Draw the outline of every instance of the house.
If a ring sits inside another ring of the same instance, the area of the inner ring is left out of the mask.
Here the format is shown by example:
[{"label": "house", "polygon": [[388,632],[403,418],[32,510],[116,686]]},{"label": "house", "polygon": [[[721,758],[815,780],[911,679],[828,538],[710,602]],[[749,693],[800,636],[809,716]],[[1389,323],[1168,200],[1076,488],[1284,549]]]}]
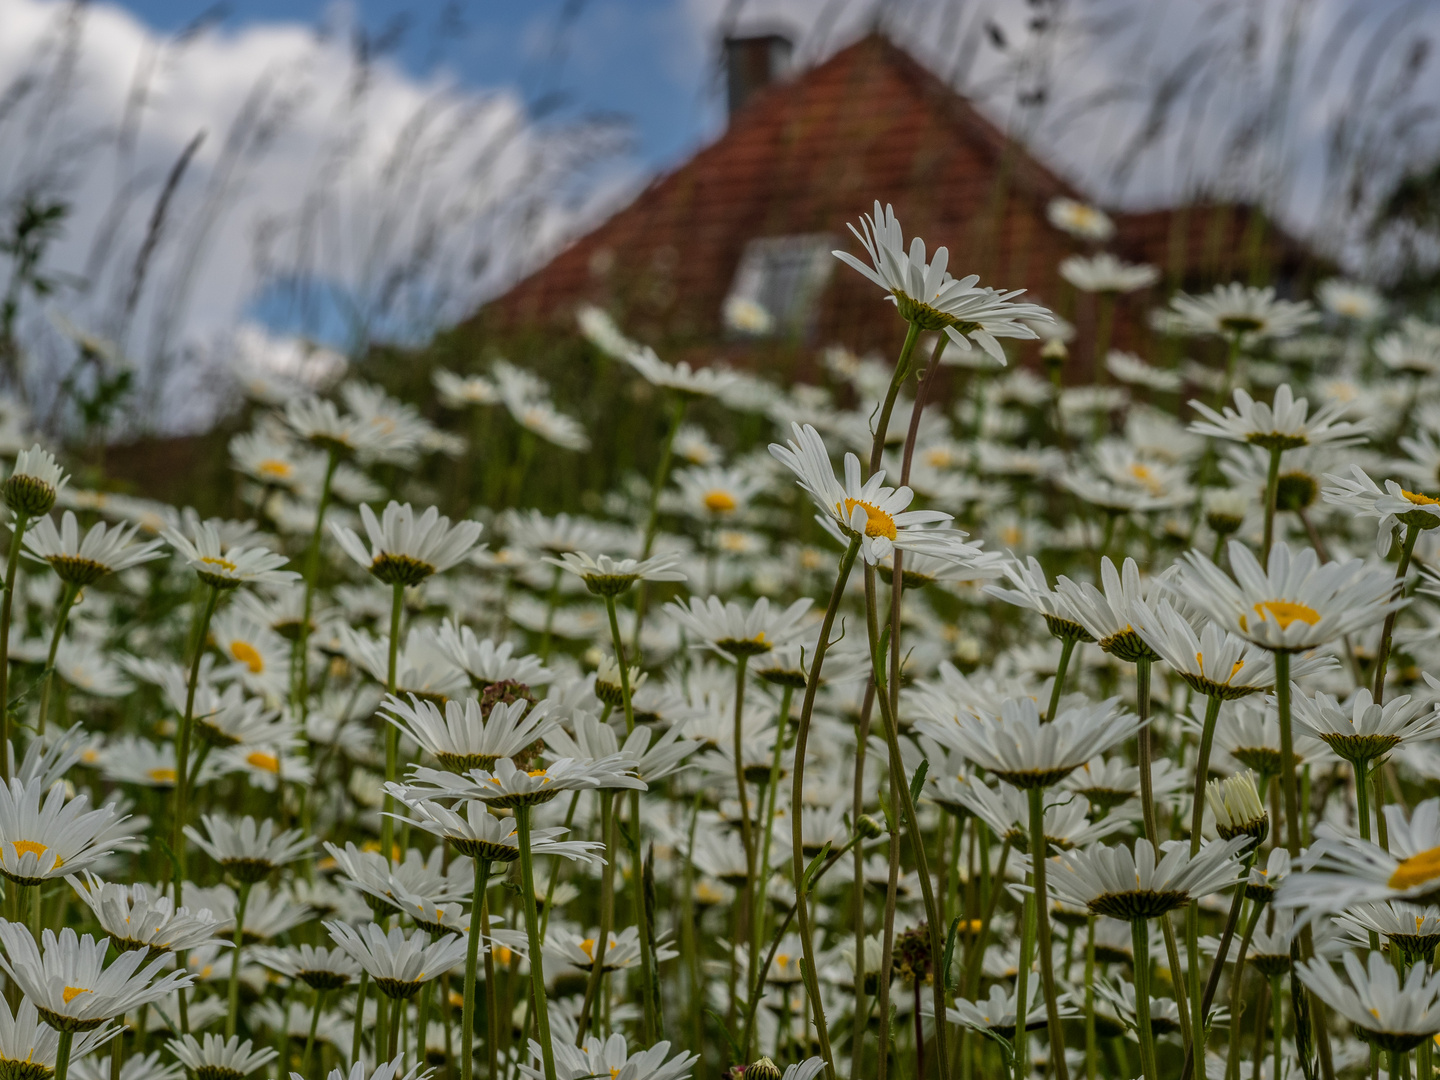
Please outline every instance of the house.
[{"label": "house", "polygon": [[[846,227],[877,201],[893,204],[907,235],[949,247],[952,272],[979,273],[987,286],[1022,289],[1078,324],[1072,378],[1085,378],[1094,302],[1076,294],[1057,274],[1060,260],[1085,246],[1048,224],[1045,210],[1054,197],[1087,198],[1011,139],[899,46],[873,33],[805,72],[787,73],[788,44],[774,35],[727,41],[730,121],[722,136],[679,167],[655,180],[625,207],[483,308],[471,322],[491,332],[572,324],[574,310],[582,301],[604,305],[634,334],[665,347],[672,359],[700,360],[721,356],[736,364],[764,365],[768,354],[812,351],[837,341],[857,350],[894,347],[904,330],[875,287],[828,255],[836,247],[860,248]],[[1244,208],[1217,204],[1113,216],[1118,230],[1108,248],[1124,259],[1154,263],[1167,272],[1163,284],[1199,287],[1239,277],[1284,283],[1304,274],[1310,259],[1302,247]],[[1136,348],[1148,332],[1143,315],[1157,298],[1143,293],[1120,299],[1115,325],[1115,343]]]}]

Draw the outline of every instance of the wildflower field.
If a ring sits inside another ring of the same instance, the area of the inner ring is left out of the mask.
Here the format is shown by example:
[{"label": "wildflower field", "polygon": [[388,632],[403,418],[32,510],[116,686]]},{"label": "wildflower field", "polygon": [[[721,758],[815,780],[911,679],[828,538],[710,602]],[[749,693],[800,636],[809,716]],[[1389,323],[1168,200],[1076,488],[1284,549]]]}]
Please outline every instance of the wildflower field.
[{"label": "wildflower field", "polygon": [[[34,439],[21,409],[6,410],[6,557],[0,617],[0,874],[0,1079],[103,1080],[602,1078],[1210,1078],[1379,1076],[1431,1080],[1440,1024],[1440,714],[1440,617],[1440,329],[1362,285],[1330,278],[1306,299],[1239,282],[1161,298],[1154,357],[1108,349],[1000,282],[978,280],[875,204],[836,256],[890,299],[904,346],[891,358],[828,351],[819,384],[783,386],[739,370],[670,363],[599,308],[584,308],[570,334],[613,393],[638,386],[664,420],[626,425],[622,438],[652,475],[613,466],[608,489],[544,486],[548,461],[595,454],[590,431],[527,364],[468,358],[404,401],[357,374],[321,389],[251,372],[249,426],[227,448],[246,516],[236,521],[105,489],[103,470]],[[1087,245],[1060,272],[1104,312],[1161,274],[1106,253],[1106,215],[1062,199],[1049,220]],[[1068,350],[1081,344],[1106,360],[1092,383],[1067,376]],[[555,514],[524,508],[535,486],[568,504]]]}]

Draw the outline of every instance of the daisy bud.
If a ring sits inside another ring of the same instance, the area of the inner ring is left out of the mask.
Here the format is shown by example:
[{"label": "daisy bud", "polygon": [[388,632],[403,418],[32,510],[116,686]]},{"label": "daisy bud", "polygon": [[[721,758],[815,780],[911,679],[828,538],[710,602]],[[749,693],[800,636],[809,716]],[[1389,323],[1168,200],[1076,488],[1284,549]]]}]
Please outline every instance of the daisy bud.
[{"label": "daisy bud", "polygon": [[1058,337],[1053,337],[1046,340],[1040,351],[1041,358],[1048,366],[1061,367],[1069,358],[1068,348],[1063,340]]},{"label": "daisy bud", "polygon": [[1242,835],[1253,837],[1258,844],[1268,834],[1268,818],[1255,784],[1253,773],[1248,770],[1241,774],[1206,784],[1206,799],[1215,820],[1217,832],[1222,839],[1229,840]]},{"label": "daisy bud", "polygon": [[[621,683],[619,666],[610,656],[602,659],[594,681],[594,693],[600,701],[614,708],[622,708],[624,703],[624,689]],[[646,675],[637,667],[630,667],[628,672],[631,696],[646,681]]]},{"label": "daisy bud", "polygon": [[743,1074],[744,1080],[781,1080],[782,1071],[770,1057],[762,1057],[744,1067]]},{"label": "daisy bud", "polygon": [[876,819],[869,815],[861,815],[857,822],[855,832],[864,839],[876,839],[884,835],[884,829]]},{"label": "daisy bud", "polygon": [[2,488],[5,504],[15,513],[35,517],[47,514],[54,505],[58,491],[68,480],[53,456],[36,444],[31,449],[21,452],[17,457],[14,469]]},{"label": "daisy bud", "polygon": [[1204,516],[1206,524],[1216,533],[1222,536],[1227,536],[1236,531],[1242,526],[1246,511],[1251,501],[1246,493],[1235,489],[1216,489],[1207,490],[1204,497]]}]

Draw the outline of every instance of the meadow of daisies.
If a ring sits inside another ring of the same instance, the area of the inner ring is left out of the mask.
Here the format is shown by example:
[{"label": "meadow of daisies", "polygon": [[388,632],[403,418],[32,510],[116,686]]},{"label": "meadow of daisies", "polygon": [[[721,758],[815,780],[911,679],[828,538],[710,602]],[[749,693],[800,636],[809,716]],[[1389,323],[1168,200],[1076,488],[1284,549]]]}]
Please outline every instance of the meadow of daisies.
[{"label": "meadow of daisies", "polygon": [[[0,615],[0,770],[0,1079],[119,1080],[598,1078],[1113,1078],[1432,1077],[1440,1017],[1439,682],[1426,671],[1439,645],[1440,330],[1356,283],[1325,281],[1311,301],[1237,283],[1170,297],[1153,315],[1156,356],[1109,350],[1026,297],[960,276],[878,204],[839,259],[890,296],[905,345],[893,358],[826,353],[822,385],[776,386],[739,371],[670,364],[599,309],[583,309],[574,332],[669,404],[655,474],[588,495],[587,514],[477,507],[443,516],[414,477],[466,449],[427,414],[523,431],[521,446],[585,454],[590,436],[523,364],[434,373],[434,400],[405,403],[353,377],[321,393],[256,377],[252,425],[229,445],[250,517],[206,520],[191,510],[83,487],[12,407],[5,413],[7,547]],[[1107,336],[1116,299],[1160,277],[1104,252],[1113,227],[1100,211],[1060,201],[1050,221],[1090,245],[1060,268]],[[1093,385],[1067,378],[1068,349],[1081,343],[1107,358]],[[715,416],[769,433],[726,460]]]}]

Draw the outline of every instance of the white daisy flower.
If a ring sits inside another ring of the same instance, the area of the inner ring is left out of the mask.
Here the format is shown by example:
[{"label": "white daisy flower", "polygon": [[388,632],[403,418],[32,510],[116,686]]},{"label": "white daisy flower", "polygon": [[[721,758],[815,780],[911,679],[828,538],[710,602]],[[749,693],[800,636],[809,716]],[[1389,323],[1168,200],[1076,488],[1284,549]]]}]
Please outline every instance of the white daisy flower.
[{"label": "white daisy flower", "polygon": [[982,719],[961,712],[948,721],[921,718],[916,729],[1017,788],[1050,787],[1093,758],[1138,732],[1138,717],[1117,708],[1118,697],[1093,705],[1062,705],[1054,719],[1042,723],[1037,703],[1031,698],[1005,699],[998,718]]},{"label": "white daisy flower", "polygon": [[1440,908],[1433,905],[1425,906],[1399,901],[1354,904],[1336,916],[1336,921],[1347,930],[1356,943],[1368,948],[1371,933],[1377,934],[1391,946],[1399,950],[1407,966],[1414,963],[1428,964],[1436,947],[1440,947]]},{"label": "white daisy flower", "polygon": [[1151,366],[1133,353],[1112,349],[1107,352],[1105,363],[1106,369],[1120,381],[1164,393],[1177,393],[1182,389],[1184,381],[1180,372]]},{"label": "white daisy flower", "polygon": [[57,784],[46,791],[38,777],[26,783],[13,776],[7,785],[0,786],[0,872],[15,884],[34,886],[52,878],[78,872],[114,850],[115,846],[130,837],[116,833],[121,820],[112,806],[105,805],[92,809],[88,796],[80,793],[68,801],[65,784]]},{"label": "white daisy flower", "polygon": [[270,818],[258,823],[253,817],[245,816],[236,823],[218,815],[204,814],[201,819],[205,830],[203,834],[192,826],[184,826],[184,834],[239,881],[252,883],[264,879],[274,870],[307,855],[315,839],[307,836],[299,829],[277,831],[275,824]]},{"label": "white daisy flower", "polygon": [[563,552],[559,558],[546,557],[545,561],[582,578],[591,593],[604,597],[615,597],[625,593],[636,581],[686,581],[688,576],[679,568],[679,555],[661,554],[642,561],[630,558],[614,558],[604,554],[594,556],[581,552]]},{"label": "white daisy flower", "polygon": [[1058,898],[1086,909],[1093,914],[1131,921],[1157,918],[1198,898],[1235,886],[1240,880],[1241,863],[1235,856],[1255,842],[1251,836],[1238,836],[1230,840],[1205,843],[1192,859],[1188,842],[1171,841],[1160,845],[1163,855],[1157,864],[1154,847],[1145,838],[1136,839],[1133,853],[1121,844],[1114,847],[1099,845],[1089,849],[1066,852],[1052,859],[1054,867],[1049,877],[1049,889]]},{"label": "white daisy flower", "polygon": [[146,961],[149,953],[138,951],[121,952],[107,969],[104,962],[110,943],[108,938],[80,937],[67,927],[58,936],[46,928],[38,946],[27,927],[0,919],[0,942],[4,947],[0,966],[36,1007],[42,1020],[58,1031],[82,1032],[95,1030],[108,1021],[193,984],[191,976],[177,971],[155,978],[171,961],[165,955]]},{"label": "white daisy flower", "polygon": [[680,492],[681,502],[686,510],[698,517],[712,520],[730,517],[749,505],[756,495],[763,491],[767,484],[766,478],[750,470],[731,467],[692,467],[675,471],[673,479]]},{"label": "white daisy flower", "polygon": [[[513,817],[500,817],[490,811],[485,803],[475,800],[463,801],[453,808],[417,796],[416,789],[398,784],[389,784],[386,789],[416,816],[410,818],[397,814],[396,818],[448,841],[457,852],[473,859],[510,863],[519,859],[519,843],[517,827]],[[531,829],[531,853],[557,855],[568,859],[590,863],[600,862],[598,854],[605,846],[599,842],[561,840],[569,831],[562,827]]]},{"label": "white daisy flower", "polygon": [[343,988],[359,977],[362,969],[350,954],[341,949],[303,944],[289,947],[257,947],[247,953],[252,959],[268,968],[292,979],[297,979],[313,989],[327,991]]},{"label": "white daisy flower", "polygon": [[1352,762],[1369,762],[1386,754],[1402,742],[1415,743],[1440,739],[1440,713],[1434,712],[1433,703],[1402,695],[1378,705],[1368,688],[1361,687],[1344,706],[1334,697],[1318,690],[1311,697],[1303,692],[1296,692],[1291,700],[1296,729],[1323,741],[1340,757]]},{"label": "white daisy flower", "polygon": [[[965,536],[950,530],[927,530],[921,527],[951,521],[951,515],[936,511],[906,511],[914,496],[908,487],[892,488],[884,486],[885,472],[878,471],[862,484],[858,457],[851,453],[845,455],[845,483],[837,482],[825,444],[814,426],[791,423],[794,438],[785,445],[770,444],[770,452],[797,476],[799,485],[823,512],[816,519],[845,538],[859,538],[861,555],[872,565],[890,554],[894,547],[942,556],[948,554],[945,540]],[[965,545],[971,558],[979,551],[974,545]]]},{"label": "white daisy flower", "polygon": [[1181,292],[1172,297],[1167,314],[1169,332],[1196,335],[1216,335],[1236,338],[1247,345],[1261,340],[1288,337],[1318,320],[1318,315],[1307,301],[1294,302],[1277,299],[1274,287],[1257,287],[1232,283],[1218,286],[1204,296],[1193,296]]},{"label": "white daisy flower", "polygon": [[1407,821],[1403,808],[1389,804],[1383,808],[1387,827],[1389,851],[1375,843],[1342,833],[1324,821],[1315,827],[1317,840],[1307,855],[1305,871],[1289,875],[1281,884],[1274,899],[1276,906],[1308,909],[1311,914],[1342,910],[1359,903],[1399,900],[1427,903],[1440,897],[1440,799],[1428,799],[1418,804]]},{"label": "white daisy flower", "polygon": [[1217,832],[1221,839],[1228,840],[1247,835],[1257,844],[1263,842],[1268,832],[1268,816],[1258,792],[1253,775],[1249,770],[1241,774],[1207,782],[1205,789],[1205,800],[1210,810]]},{"label": "white daisy flower", "polygon": [[216,589],[229,590],[243,585],[282,586],[300,579],[299,573],[279,569],[290,561],[284,556],[260,547],[251,548],[224,545],[216,523],[194,519],[189,522],[189,538],[172,526],[162,529],[161,535],[197,573],[202,581]]},{"label": "white daisy flower", "polygon": [[1101,557],[1101,578],[1104,592],[1087,582],[1077,583],[1062,574],[1057,580],[1056,592],[1063,596],[1079,621],[1102,649],[1124,661],[1155,660],[1159,657],[1133,625],[1149,613],[1142,603],[1158,586],[1158,579],[1142,582],[1137,563],[1127,556],[1119,573],[1109,557]]},{"label": "white daisy flower", "polygon": [[[1019,986],[1015,985],[1007,987],[995,982],[990,988],[988,998],[974,1001],[959,999],[945,1011],[950,1023],[978,1031],[988,1031],[1009,1040],[1015,1035]],[[1040,979],[1032,978],[1027,981],[1027,997],[1025,1021],[1026,1031],[1045,1029],[1048,1019],[1047,1006],[1044,1000],[1037,1000],[1040,990]],[[1067,994],[1062,995],[1058,1015],[1064,1020],[1081,1015]]]},{"label": "white daisy flower", "polygon": [[1036,304],[1011,302],[1025,290],[1003,292],[989,288],[977,288],[978,274],[956,280],[947,273],[948,250],[941,246],[927,264],[925,243],[917,236],[906,251],[903,233],[892,208],[876,201],[873,214],[862,216],[861,228],[849,227],[869,256],[871,266],[845,251],[831,253],[888,293],[904,319],[924,330],[943,330],[952,343],[969,352],[972,340],[1003,366],[1008,361],[996,338],[1038,339],[1030,321],[1051,322],[1050,311]]},{"label": "white daisy flower", "polygon": [[[13,1080],[48,1080],[55,1075],[59,1046],[59,1031],[47,1023],[42,1024],[36,1007],[29,999],[22,999],[12,1017],[8,1003],[0,998],[0,1072]],[[123,1033],[123,1024],[84,1032],[74,1040],[70,1052],[72,1075],[80,1074],[75,1065],[84,1057]]]},{"label": "white daisy flower", "polygon": [[1044,569],[1034,556],[1030,556],[1023,562],[1014,560],[1004,568],[1004,574],[1016,588],[1005,589],[995,585],[986,585],[983,591],[989,595],[1013,605],[1031,610],[1041,614],[1051,635],[1062,640],[1069,639],[1079,642],[1090,642],[1095,640],[1082,623],[1078,614],[1064,595],[1050,587]]},{"label": "white daisy flower", "polygon": [[26,532],[23,541],[26,554],[31,558],[48,563],[63,582],[82,588],[105,576],[163,557],[163,542],[159,540],[134,542],[139,525],[127,527],[108,526],[103,522],[96,523],[81,538],[75,513],[65,510],[59,530],[49,516],[36,520]]},{"label": "white daisy flower", "polygon": [[446,369],[437,367],[432,374],[432,382],[442,405],[452,409],[462,409],[478,405],[493,405],[501,402],[499,390],[492,380],[482,375],[460,375]]},{"label": "white daisy flower", "polygon": [[391,999],[407,1000],[413,997],[425,983],[441,976],[465,960],[467,942],[460,935],[450,934],[432,943],[426,931],[416,930],[407,937],[398,926],[387,933],[374,923],[363,924],[357,928],[341,922],[325,922],[334,943],[351,956],[371,977],[376,986]]},{"label": "white daisy flower", "polygon": [[686,602],[670,602],[663,609],[671,618],[715,650],[735,658],[760,655],[787,644],[803,635],[806,629],[801,621],[812,606],[812,599],[803,598],[782,609],[772,610],[768,599],[761,597],[748,610],[736,601],[725,602],[715,595],[704,599],[693,597]]},{"label": "white daisy flower", "polygon": [[499,683],[518,683],[530,687],[546,684],[551,680],[551,672],[542,665],[538,657],[526,654],[517,654],[514,643],[479,638],[472,629],[447,619],[441,626],[435,641],[437,649],[452,663],[466,672],[474,683],[481,688]]},{"label": "white daisy flower", "polygon": [[1378,293],[1370,287],[1360,283],[1339,278],[1330,278],[1318,284],[1317,293],[1321,306],[1332,314],[1362,322],[1368,322],[1380,316],[1384,310],[1384,301]]},{"label": "white daisy flower", "polygon": [[1055,197],[1048,203],[1046,212],[1047,218],[1051,225],[1079,239],[1103,243],[1112,238],[1115,232],[1114,221],[1100,209],[1066,197]]},{"label": "white daisy flower", "polygon": [[1241,387],[1234,390],[1234,407],[1225,406],[1221,414],[1202,402],[1193,400],[1189,403],[1202,418],[1191,423],[1189,430],[1197,434],[1253,445],[1272,451],[1326,444],[1336,448],[1364,442],[1367,424],[1339,419],[1349,408],[1347,403],[1331,401],[1310,417],[1308,399],[1296,398],[1288,382],[1278,386],[1271,405],[1257,401]]},{"label": "white daisy flower", "polygon": [[1090,257],[1075,255],[1068,256],[1059,264],[1059,273],[1068,282],[1082,292],[1115,294],[1132,292],[1154,285],[1160,279],[1160,271],[1152,265],[1127,263],[1106,251]]},{"label": "white daisy flower", "polygon": [[1359,465],[1351,464],[1351,478],[1329,473],[1325,474],[1326,485],[1321,491],[1325,502],[1342,508],[1357,516],[1379,518],[1376,545],[1377,556],[1385,557],[1391,549],[1396,523],[1404,524],[1408,529],[1427,530],[1440,527],[1440,498],[1406,490],[1393,480],[1386,480],[1383,491]]},{"label": "white daisy flower", "polygon": [[254,1048],[250,1040],[241,1040],[239,1036],[232,1036],[227,1040],[213,1033],[204,1035],[203,1041],[185,1033],[167,1044],[170,1051],[190,1072],[197,1080],[238,1080],[268,1065],[278,1057],[278,1052],[271,1047]]},{"label": "white daisy flower", "polygon": [[1302,652],[1381,622],[1388,613],[1403,605],[1403,600],[1392,599],[1393,575],[1383,568],[1369,566],[1358,558],[1321,563],[1314,551],[1308,548],[1295,555],[1283,541],[1272,546],[1267,567],[1262,567],[1246,545],[1233,539],[1227,547],[1233,578],[1198,551],[1185,555],[1181,574],[1167,583],[1183,600],[1209,615],[1219,626],[1271,651]]},{"label": "white daisy flower", "polygon": [[[1135,631],[1148,647],[1198,693],[1227,700],[1237,699],[1274,687],[1274,661],[1271,653],[1207,621],[1199,631],[1171,605],[1168,599],[1161,598],[1151,607],[1142,600],[1135,603],[1140,615]],[[1311,665],[1302,674],[1307,674],[1320,665]],[[1298,675],[1292,666],[1292,679]]]},{"label": "white daisy flower", "polygon": [[175,906],[173,900],[161,891],[141,883],[128,885],[104,882],[93,873],[87,871],[77,875],[67,875],[67,880],[93,913],[118,950],[148,950],[151,958],[172,952],[182,952],[211,942],[222,926],[208,910],[193,910]]},{"label": "white daisy flower", "polygon": [[590,449],[591,442],[582,424],[574,418],[560,412],[548,401],[534,400],[520,400],[507,396],[504,403],[517,423],[526,430],[561,448],[581,452]]},{"label": "white daisy flower", "polygon": [[410,503],[402,504],[392,500],[378,519],[368,505],[360,506],[360,515],[370,544],[369,551],[355,532],[337,523],[331,523],[332,532],[344,551],[384,584],[412,586],[459,563],[475,546],[483,529],[480,522],[462,521],[452,526],[449,518],[441,515],[435,507],[428,508],[417,517]]},{"label": "white daisy flower", "polygon": [[638,726],[621,741],[616,729],[588,712],[576,711],[572,722],[574,738],[559,727],[546,736],[553,753],[583,761],[609,761],[618,756],[633,763],[633,778],[627,776],[621,786],[634,787],[637,781],[651,784],[674,773],[684,759],[702,746],[702,740],[684,738],[683,724],[672,724],[662,735],[656,736],[649,728]]},{"label": "white daisy flower", "polygon": [[[631,1054],[624,1036],[615,1032],[603,1041],[593,1036],[586,1038],[582,1046],[576,1046],[565,1040],[556,1040],[554,1047],[556,1076],[560,1080],[579,1080],[595,1076],[623,1077],[627,1080],[681,1080],[689,1075],[699,1059],[699,1054],[682,1051],[670,1058],[671,1044],[663,1040],[648,1049]],[[546,1074],[539,1064],[543,1055],[539,1044],[531,1039],[529,1046],[532,1065],[518,1064],[519,1072],[533,1080],[543,1080]]]},{"label": "white daisy flower", "polygon": [[1305,985],[1331,1008],[1361,1029],[1362,1038],[1383,1050],[1396,1054],[1404,1054],[1440,1032],[1440,975],[1431,976],[1423,963],[1412,966],[1402,986],[1399,975],[1388,958],[1377,952],[1371,952],[1364,964],[1354,952],[1347,952],[1342,960],[1349,985],[1340,979],[1327,961],[1318,957],[1297,965],[1296,974]]},{"label": "white daisy flower", "polygon": [[676,365],[665,363],[650,347],[634,341],[624,335],[606,312],[592,305],[582,305],[576,315],[583,334],[601,351],[628,364],[650,383],[690,397],[717,396],[732,388],[738,380],[734,373],[715,366],[693,369],[683,361]]},{"label": "white daisy flower", "polygon": [[6,505],[16,514],[34,518],[47,514],[54,505],[58,494],[68,482],[69,478],[52,455],[37,444],[19,453],[11,473],[0,490]]},{"label": "white daisy flower", "polygon": [[559,758],[545,767],[528,770],[519,770],[510,758],[500,758],[493,771],[474,769],[459,775],[413,766],[406,786],[420,798],[478,800],[496,809],[512,809],[518,806],[532,806],[552,800],[563,791],[581,790],[614,785],[633,769],[633,762],[618,755],[613,759],[585,763],[572,758]]},{"label": "white daisy flower", "polygon": [[446,700],[443,714],[435,704],[410,695],[409,704],[397,697],[387,696],[381,706],[381,715],[450,771],[460,773],[476,768],[493,769],[500,758],[514,758],[547,735],[555,723],[548,700],[534,704],[523,698],[510,703],[496,702],[485,712],[476,698]]}]

